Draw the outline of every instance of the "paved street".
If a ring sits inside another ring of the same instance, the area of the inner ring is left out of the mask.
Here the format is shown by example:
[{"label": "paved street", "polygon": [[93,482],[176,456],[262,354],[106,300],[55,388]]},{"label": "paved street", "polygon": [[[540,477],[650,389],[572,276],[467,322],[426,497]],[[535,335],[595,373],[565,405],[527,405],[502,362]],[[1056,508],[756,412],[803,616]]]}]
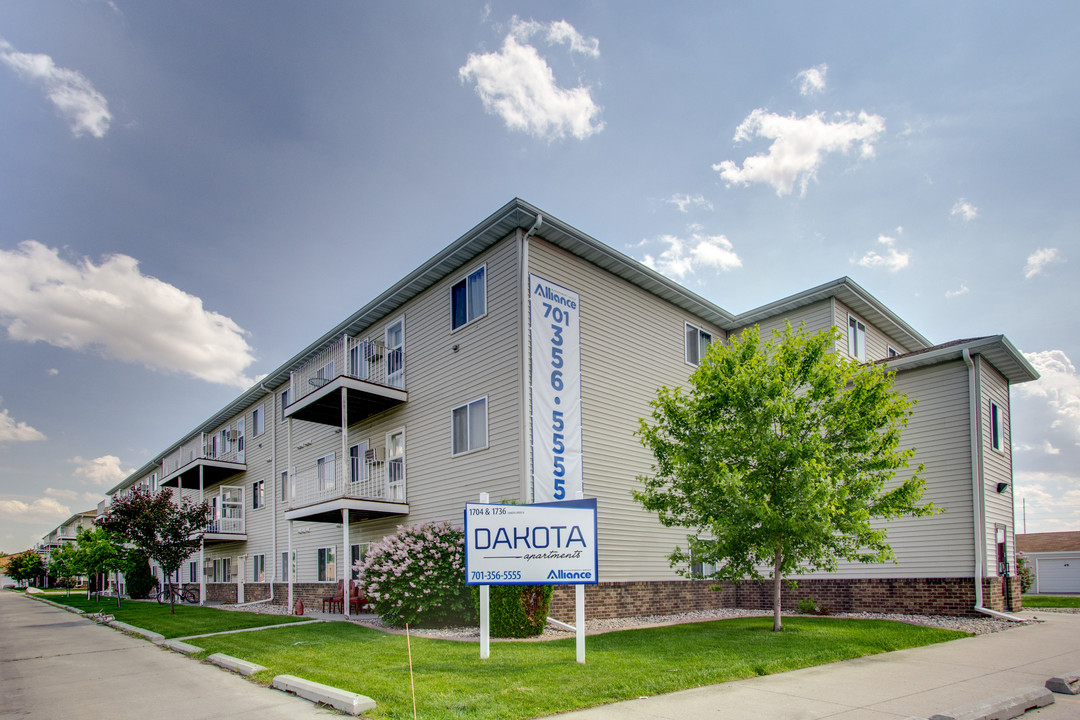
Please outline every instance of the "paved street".
[{"label": "paved street", "polygon": [[31,718],[35,720],[178,720],[299,720],[342,716],[315,708],[311,703],[277,691],[267,689],[229,673],[89,621],[73,614],[7,591],[0,591],[0,718]]}]

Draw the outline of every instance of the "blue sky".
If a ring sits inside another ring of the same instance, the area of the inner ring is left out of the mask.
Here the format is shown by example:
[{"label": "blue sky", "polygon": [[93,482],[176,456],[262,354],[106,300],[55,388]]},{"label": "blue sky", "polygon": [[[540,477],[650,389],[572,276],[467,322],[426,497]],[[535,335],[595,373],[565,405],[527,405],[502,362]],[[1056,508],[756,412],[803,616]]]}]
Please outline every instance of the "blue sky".
[{"label": "blue sky", "polygon": [[232,399],[253,379],[273,368],[516,195],[659,270],[735,313],[844,275],[851,276],[934,342],[1004,332],[1044,376],[1012,392],[1017,506],[1026,497],[1028,532],[1080,528],[1080,345],[1072,306],[1080,262],[1075,164],[1079,156],[1080,51],[1074,37],[1080,9],[1075,3],[683,3],[663,12],[656,3],[190,2],[0,1],[0,550],[23,549]]}]

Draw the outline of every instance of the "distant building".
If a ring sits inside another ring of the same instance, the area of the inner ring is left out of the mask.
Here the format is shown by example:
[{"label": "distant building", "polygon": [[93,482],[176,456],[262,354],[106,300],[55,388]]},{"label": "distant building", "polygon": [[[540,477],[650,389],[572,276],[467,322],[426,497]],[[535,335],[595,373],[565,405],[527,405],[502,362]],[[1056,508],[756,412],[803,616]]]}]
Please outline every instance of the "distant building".
[{"label": "distant building", "polygon": [[[1020,606],[1014,564],[1010,386],[1038,378],[1023,356],[1001,334],[934,345],[851,279],[841,278],[736,316],[607,245],[516,198],[326,333],[108,491],[113,496],[135,486],[179,488],[184,497],[209,500],[214,516],[202,549],[184,566],[177,580],[199,585],[203,599],[236,603],[272,597],[275,603],[313,602],[332,594],[368,546],[403,524],[462,519],[463,505],[487,491],[492,499],[530,502],[581,489],[598,500],[600,579],[586,594],[590,618],[729,606],[772,607],[769,591],[753,583],[711,592],[710,583],[684,580],[665,558],[687,533],[663,526],[630,495],[653,460],[633,434],[660,386],[684,385],[706,346],[757,324],[765,335],[789,321],[813,331],[835,326],[842,334],[835,351],[868,363],[883,362],[897,372],[895,387],[920,401],[902,438],[926,467],[926,499],[945,509],[943,515],[892,522],[888,533],[899,564],[842,564],[838,571],[802,577],[797,591],[785,589],[785,607],[808,594],[831,609],[961,614]],[[552,609],[558,617],[572,616],[571,595],[558,589]],[[563,327],[545,341],[531,333],[557,318]],[[567,402],[540,418],[537,402]],[[535,348],[566,339],[578,352],[558,344],[540,354]],[[564,437],[543,439],[554,421]]]},{"label": "distant building", "polygon": [[1029,592],[1045,594],[1057,594],[1080,593],[1080,531],[1032,533],[1017,535],[1017,548],[1033,571],[1035,579]]}]

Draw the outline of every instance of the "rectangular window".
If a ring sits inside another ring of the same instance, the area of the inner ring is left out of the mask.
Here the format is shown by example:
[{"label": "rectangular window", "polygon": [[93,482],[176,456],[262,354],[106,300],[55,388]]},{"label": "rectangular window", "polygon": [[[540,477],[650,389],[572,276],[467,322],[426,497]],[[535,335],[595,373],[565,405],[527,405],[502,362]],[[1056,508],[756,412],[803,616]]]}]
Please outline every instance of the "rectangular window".
[{"label": "rectangular window", "polygon": [[281,553],[281,582],[289,582],[290,576],[290,571],[289,554],[287,551]]},{"label": "rectangular window", "polygon": [[887,346],[887,358],[897,357],[900,353],[896,349],[891,346]]},{"label": "rectangular window", "polygon": [[265,570],[265,556],[262,554],[253,555],[252,562],[252,582],[261,583],[266,581]]},{"label": "rectangular window", "polygon": [[403,428],[387,434],[386,441],[387,487],[388,500],[396,502],[404,502],[406,497],[405,490],[405,432]]},{"label": "rectangular window", "polygon": [[265,420],[264,409],[261,405],[253,409],[252,414],[252,432],[253,436],[261,435],[265,429]]},{"label": "rectangular window", "polygon": [[282,391],[280,396],[281,408],[281,420],[284,421],[286,420],[286,416],[285,412],[287,407],[291,401],[289,388]]},{"label": "rectangular window", "polygon": [[685,348],[685,356],[686,362],[692,365],[697,366],[705,356],[708,346],[712,341],[712,336],[709,332],[688,323],[685,326],[686,343]]},{"label": "rectangular window", "polygon": [[350,482],[355,483],[360,482],[367,479],[367,454],[369,443],[365,441],[349,447],[350,459]]},{"label": "rectangular window", "polygon": [[253,500],[252,509],[258,509],[265,506],[265,480],[259,480],[252,483],[252,498]]},{"label": "rectangular window", "polygon": [[291,490],[288,471],[283,471],[281,474],[281,500],[288,502],[291,498]]},{"label": "rectangular window", "polygon": [[326,492],[334,490],[336,485],[336,472],[335,453],[331,453],[317,459],[316,464],[318,488],[320,492]]},{"label": "rectangular window", "polygon": [[452,329],[456,329],[475,320],[486,313],[486,267],[480,267],[465,278],[454,284],[451,288],[452,322]]},{"label": "rectangular window", "polygon": [[851,357],[861,362],[866,362],[866,330],[865,325],[854,317],[849,315],[848,342],[848,352]]},{"label": "rectangular window", "polygon": [[213,582],[229,582],[231,578],[230,571],[230,558],[221,558],[213,560]]},{"label": "rectangular window", "polygon": [[336,581],[336,546],[318,548],[317,554],[318,570],[318,581]]},{"label": "rectangular window", "polygon": [[352,580],[359,580],[359,572],[356,568],[357,564],[366,557],[366,555],[369,543],[351,544],[351,551],[350,555],[351,559],[350,568],[351,572],[350,576]]},{"label": "rectangular window", "polygon": [[990,401],[989,405],[990,421],[990,439],[992,449],[996,451],[1003,451],[1003,430],[1001,413],[1000,408],[995,402]]},{"label": "rectangular window", "polygon": [[198,563],[194,561],[189,563],[189,577],[188,582],[193,583],[198,583]]},{"label": "rectangular window", "polygon": [[151,492],[157,492],[158,488],[158,473],[153,473],[150,477],[149,483]]},{"label": "rectangular window", "polygon": [[452,409],[452,456],[487,447],[487,421],[486,396]]},{"label": "rectangular window", "polygon": [[403,348],[404,344],[404,320],[400,319],[387,326],[385,333],[386,359],[386,383],[391,387],[404,388]]},{"label": "rectangular window", "polygon": [[693,553],[691,553],[691,564],[690,569],[693,574],[708,578],[716,572],[716,566],[714,563],[704,562],[693,557]]}]

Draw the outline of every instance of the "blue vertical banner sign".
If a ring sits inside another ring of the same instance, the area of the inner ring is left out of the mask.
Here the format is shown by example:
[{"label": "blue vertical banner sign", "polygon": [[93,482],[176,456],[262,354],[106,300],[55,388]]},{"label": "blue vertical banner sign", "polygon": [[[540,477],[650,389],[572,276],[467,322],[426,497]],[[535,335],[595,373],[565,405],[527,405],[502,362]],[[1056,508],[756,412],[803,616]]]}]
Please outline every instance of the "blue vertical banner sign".
[{"label": "blue vertical banner sign", "polygon": [[530,273],[532,472],[534,503],[573,500],[583,491],[581,438],[580,299],[578,293]]}]

